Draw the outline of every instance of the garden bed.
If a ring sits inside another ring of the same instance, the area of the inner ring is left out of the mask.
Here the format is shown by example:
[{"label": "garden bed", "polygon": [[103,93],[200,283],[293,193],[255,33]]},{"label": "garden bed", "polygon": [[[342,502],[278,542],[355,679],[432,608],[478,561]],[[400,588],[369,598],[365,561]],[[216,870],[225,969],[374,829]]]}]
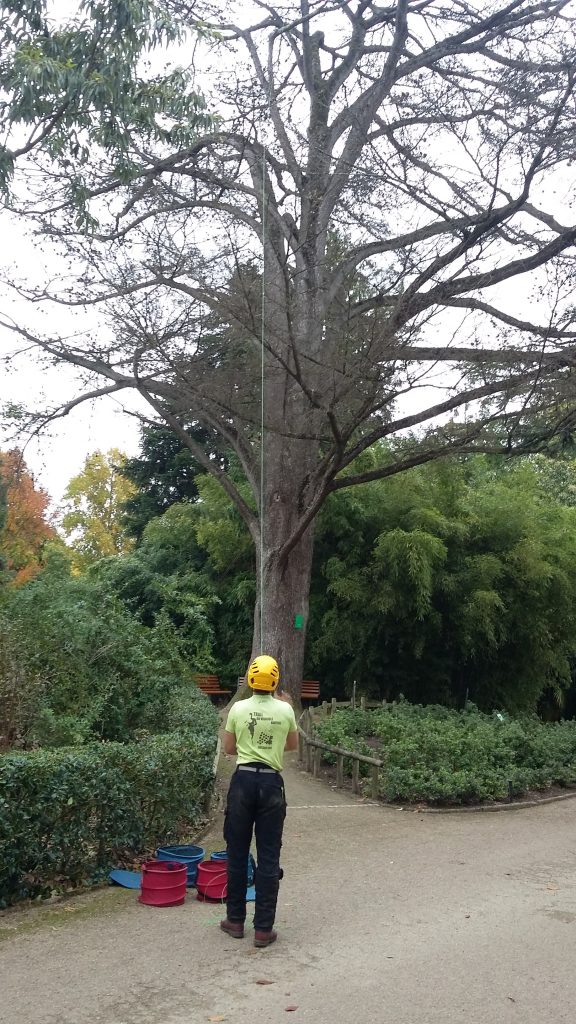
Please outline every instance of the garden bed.
[{"label": "garden bed", "polygon": [[[535,718],[513,719],[482,714],[476,710],[457,712],[436,706],[422,707],[401,703],[372,711],[342,710],[325,719],[314,722],[314,732],[323,742],[383,760],[384,766],[380,773],[379,796],[388,803],[450,807],[543,799],[562,794],[576,785],[576,722],[545,724]],[[329,781],[336,778],[333,755],[323,750],[321,768]],[[351,759],[345,767],[351,775]],[[360,775],[366,774],[366,769],[360,766]]]}]

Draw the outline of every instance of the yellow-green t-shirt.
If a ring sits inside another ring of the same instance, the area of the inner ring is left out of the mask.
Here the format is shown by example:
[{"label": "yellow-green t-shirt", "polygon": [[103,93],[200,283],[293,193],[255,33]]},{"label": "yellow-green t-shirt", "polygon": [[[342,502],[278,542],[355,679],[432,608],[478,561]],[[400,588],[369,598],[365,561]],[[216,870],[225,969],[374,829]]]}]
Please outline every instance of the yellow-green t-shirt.
[{"label": "yellow-green t-shirt", "polygon": [[270,695],[253,694],[250,698],[238,701],[232,706],[227,719],[226,731],[236,734],[237,764],[260,762],[282,772],[285,742],[289,732],[295,732],[297,727],[293,708],[286,702],[277,699]]}]

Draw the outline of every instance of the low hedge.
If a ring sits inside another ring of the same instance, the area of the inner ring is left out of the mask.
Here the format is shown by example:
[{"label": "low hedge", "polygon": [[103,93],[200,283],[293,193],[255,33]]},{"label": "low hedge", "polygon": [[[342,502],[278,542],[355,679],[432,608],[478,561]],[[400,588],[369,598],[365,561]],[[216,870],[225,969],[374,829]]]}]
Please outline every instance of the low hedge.
[{"label": "low hedge", "polygon": [[[48,895],[56,889],[104,877],[112,866],[183,834],[199,820],[206,793],[212,783],[212,768],[216,745],[216,715],[204,700],[195,700],[198,730],[184,727],[167,734],[145,737],[131,744],[102,743],[70,748],[45,749],[24,753],[9,753],[0,757],[0,907],[25,898]],[[182,724],[181,707],[173,715]]]},{"label": "low hedge", "polygon": [[315,727],[318,734],[325,742],[383,758],[385,766],[381,773],[380,791],[384,799],[391,801],[457,804],[503,800],[510,796],[520,797],[529,791],[576,785],[576,722],[543,723],[535,718],[511,719],[501,716],[482,714],[475,709],[463,712],[456,712],[437,706],[422,707],[403,702],[367,712],[341,710]]}]

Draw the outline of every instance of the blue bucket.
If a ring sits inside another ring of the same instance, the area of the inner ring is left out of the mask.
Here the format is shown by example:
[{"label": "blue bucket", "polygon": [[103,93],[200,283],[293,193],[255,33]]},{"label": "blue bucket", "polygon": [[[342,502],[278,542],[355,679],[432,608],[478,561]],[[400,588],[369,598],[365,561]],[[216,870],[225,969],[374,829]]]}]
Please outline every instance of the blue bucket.
[{"label": "blue bucket", "polygon": [[[249,853],[248,862],[248,867],[247,882],[248,886],[252,886],[254,882],[256,864],[253,856]],[[219,851],[211,854],[210,859],[214,861],[227,861],[227,851]]]},{"label": "blue bucket", "polygon": [[187,887],[195,885],[199,863],[204,859],[205,854],[205,850],[201,847],[193,845],[177,845],[160,848],[156,851],[157,859],[163,861],[174,861],[187,865]]}]

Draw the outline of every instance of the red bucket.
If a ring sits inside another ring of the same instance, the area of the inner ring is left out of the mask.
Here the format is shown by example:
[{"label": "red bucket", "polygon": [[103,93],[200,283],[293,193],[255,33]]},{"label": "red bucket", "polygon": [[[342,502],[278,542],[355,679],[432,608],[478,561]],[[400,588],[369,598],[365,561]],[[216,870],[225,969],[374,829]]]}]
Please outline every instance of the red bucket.
[{"label": "red bucket", "polygon": [[142,864],[142,872],[141,889],[139,900],[146,905],[167,907],[181,905],[185,901],[187,881],[187,864],[167,861],[152,860]]},{"label": "red bucket", "polygon": [[227,893],[227,863],[219,861],[207,861],[199,864],[196,885],[199,900],[211,900],[220,901],[226,899]]}]

